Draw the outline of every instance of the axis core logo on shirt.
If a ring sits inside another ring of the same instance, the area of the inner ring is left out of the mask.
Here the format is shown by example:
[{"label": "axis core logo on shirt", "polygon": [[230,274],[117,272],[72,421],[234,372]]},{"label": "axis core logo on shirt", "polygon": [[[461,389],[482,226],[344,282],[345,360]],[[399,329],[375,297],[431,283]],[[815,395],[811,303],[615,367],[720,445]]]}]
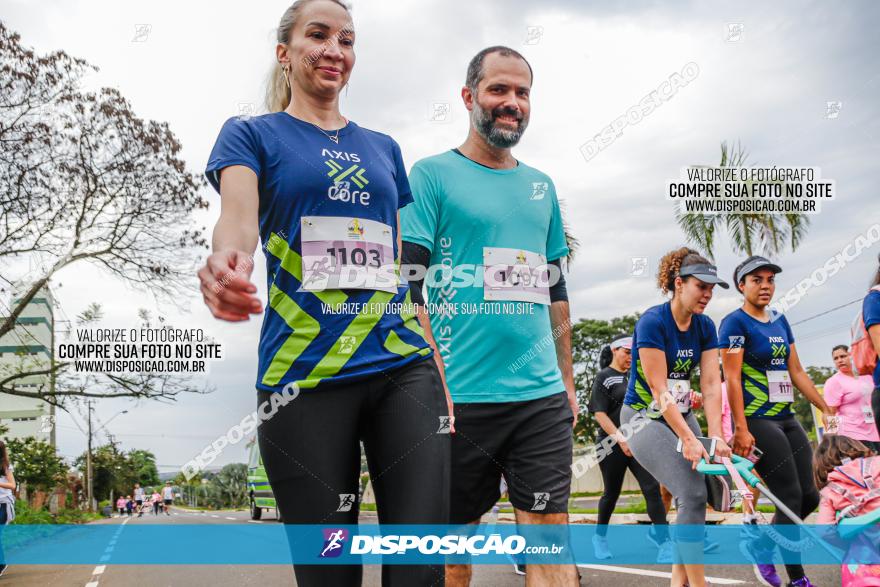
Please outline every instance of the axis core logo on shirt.
[{"label": "axis core logo on shirt", "polygon": [[689,358],[686,361],[680,358],[676,358],[676,361],[672,372],[683,373],[687,373],[691,366],[693,359]]},{"label": "axis core logo on shirt", "polygon": [[330,169],[326,176],[333,178],[334,183],[341,182],[347,178],[359,188],[363,189],[369,182],[365,175],[365,168],[356,164],[354,164],[347,168],[345,168],[334,160],[329,159],[324,162]]}]

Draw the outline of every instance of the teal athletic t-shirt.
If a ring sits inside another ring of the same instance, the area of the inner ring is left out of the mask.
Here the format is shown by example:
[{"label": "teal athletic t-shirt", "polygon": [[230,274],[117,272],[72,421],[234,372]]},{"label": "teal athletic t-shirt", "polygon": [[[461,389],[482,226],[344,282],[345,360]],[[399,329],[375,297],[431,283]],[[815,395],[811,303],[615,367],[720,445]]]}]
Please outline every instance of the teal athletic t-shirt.
[{"label": "teal athletic t-shirt", "polygon": [[555,350],[548,305],[531,301],[513,301],[484,290],[484,283],[498,283],[496,275],[488,279],[470,279],[483,273],[483,268],[496,266],[490,259],[505,260],[510,255],[531,267],[535,260],[554,261],[568,254],[558,201],[552,180],[545,174],[520,162],[514,169],[489,169],[451,150],[416,162],[409,175],[414,203],[401,211],[402,240],[426,247],[431,253],[430,266],[445,265],[457,273],[448,284],[441,283],[440,271],[428,272],[425,280],[432,330],[445,365],[448,387],[455,403],[530,401],[564,391]]}]

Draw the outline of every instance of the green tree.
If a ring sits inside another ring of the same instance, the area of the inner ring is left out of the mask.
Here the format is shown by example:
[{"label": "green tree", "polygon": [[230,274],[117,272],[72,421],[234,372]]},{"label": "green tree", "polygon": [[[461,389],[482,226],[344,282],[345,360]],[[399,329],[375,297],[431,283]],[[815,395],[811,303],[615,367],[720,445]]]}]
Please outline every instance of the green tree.
[{"label": "green tree", "polygon": [[[767,213],[733,214],[687,214],[681,205],[676,208],[676,219],[687,239],[708,256],[713,259],[716,234],[720,229],[724,229],[731,240],[733,251],[738,254],[750,255],[755,254],[775,255],[783,251],[788,243],[792,251],[796,250],[805,237],[809,224],[809,216],[801,214]],[[721,154],[720,167],[747,167],[748,155],[739,143],[730,149],[726,141],[721,143]]]},{"label": "green tree", "polygon": [[132,482],[139,482],[142,486],[155,485],[160,483],[159,475],[154,454],[150,451],[138,449],[133,449],[126,454],[127,465],[131,473]]},{"label": "green tree", "polygon": [[[809,401],[801,394],[795,394],[795,399],[792,408],[796,418],[808,433],[810,439],[816,441],[816,435],[811,405]],[[823,385],[835,372],[833,368],[822,366],[807,366],[805,369],[813,383],[818,386]]]},{"label": "green tree", "polygon": [[[123,488],[127,471],[124,455],[114,443],[93,448],[92,455],[92,468],[94,497],[98,500],[109,499],[111,488],[116,496],[125,490]],[[84,479],[84,484],[88,484],[87,453],[85,452],[74,461],[77,469],[81,471]]]},{"label": "green tree", "polygon": [[[73,273],[88,262],[129,286],[152,294],[156,300],[182,304],[192,290],[193,264],[208,246],[203,227],[196,223],[198,213],[208,208],[203,174],[190,172],[182,155],[183,147],[167,123],[140,118],[120,91],[109,87],[88,92],[88,77],[96,68],[59,50],[42,55],[23,44],[20,36],[0,22],[0,138],[0,264],[5,282],[22,282],[24,288],[0,318],[0,338],[12,332],[25,339],[31,335],[16,325],[26,306],[65,271]],[[172,373],[78,374],[70,361],[58,361],[23,355],[0,366],[0,393],[35,399],[66,409],[78,397],[128,397],[163,399],[201,390],[192,377]],[[48,382],[35,388],[28,383],[38,377]]]},{"label": "green tree", "polygon": [[[135,449],[124,453],[116,443],[109,443],[93,449],[92,464],[94,479],[93,488],[96,499],[108,499],[112,490],[114,496],[131,494],[135,483],[140,483],[142,487],[158,485],[160,481],[154,455],[150,451]],[[76,467],[86,476],[86,454],[84,453],[76,459]]]},{"label": "green tree", "polygon": [[15,471],[15,477],[18,482],[26,482],[30,490],[37,489],[47,492],[57,484],[66,481],[67,467],[52,445],[32,437],[22,439],[10,439],[6,441],[9,457]]},{"label": "green tree", "polygon": [[613,337],[622,333],[632,333],[639,314],[633,314],[605,320],[599,319],[580,319],[572,328],[572,351],[575,374],[575,384],[578,402],[581,407],[581,415],[574,430],[576,442],[587,443],[594,442],[598,425],[592,415],[587,415],[586,410],[594,380],[599,370],[599,358],[602,347],[610,342]]},{"label": "green tree", "polygon": [[247,465],[243,463],[235,463],[226,465],[208,481],[208,499],[211,506],[215,508],[235,508],[244,507],[248,502],[246,486],[247,476]]}]

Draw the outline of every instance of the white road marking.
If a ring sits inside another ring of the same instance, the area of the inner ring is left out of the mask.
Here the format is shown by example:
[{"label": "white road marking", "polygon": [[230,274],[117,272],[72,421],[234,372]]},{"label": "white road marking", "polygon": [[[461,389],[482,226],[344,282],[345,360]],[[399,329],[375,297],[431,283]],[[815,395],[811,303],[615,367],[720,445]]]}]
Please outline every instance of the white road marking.
[{"label": "white road marking", "polygon": [[[126,517],[119,526],[104,552],[106,553],[98,560],[107,561],[111,558],[108,553],[112,553],[119,535],[122,531],[122,527],[132,519],[130,517]],[[97,576],[102,575],[106,569],[106,565],[97,565],[93,571],[92,578],[93,580],[87,583],[85,587],[98,587],[99,584]]]},{"label": "white road marking", "polygon": [[211,514],[211,517],[214,518],[219,518],[219,516],[214,514]]},{"label": "white road marking", "polygon": [[252,520],[246,520],[250,523],[254,523],[257,524],[261,523],[260,521]]},{"label": "white road marking", "polygon": [[[620,573],[662,578],[671,579],[671,573],[665,572],[642,569],[625,567],[604,565],[582,564],[576,565],[581,568]],[[726,585],[731,585],[744,584],[747,582],[739,580],[723,578],[709,577],[705,578],[707,583]]]},{"label": "white road marking", "polygon": [[237,519],[238,518],[232,517],[227,516],[227,517],[224,518],[228,520],[233,520],[233,521]]}]

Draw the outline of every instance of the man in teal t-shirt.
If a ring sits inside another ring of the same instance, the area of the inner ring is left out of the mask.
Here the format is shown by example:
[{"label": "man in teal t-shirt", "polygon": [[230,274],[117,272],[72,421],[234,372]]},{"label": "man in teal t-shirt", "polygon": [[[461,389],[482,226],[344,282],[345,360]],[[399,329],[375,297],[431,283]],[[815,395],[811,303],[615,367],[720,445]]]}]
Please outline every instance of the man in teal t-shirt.
[{"label": "man in teal t-shirt", "polygon": [[[572,452],[572,425],[577,413],[572,367],[569,309],[559,261],[569,253],[554,184],[547,175],[516,160],[510,152],[528,125],[532,71],[520,53],[504,47],[489,47],[471,61],[462,95],[472,121],[467,139],[460,147],[416,162],[409,177],[415,203],[401,211],[404,265],[428,269],[425,274],[410,278],[412,296],[425,332],[437,352],[454,405],[450,521],[454,524],[475,522],[500,498],[499,485],[503,474],[519,524],[567,524],[567,504],[570,491]],[[577,578],[573,565],[529,565],[527,572],[542,584]],[[468,565],[447,565],[447,582],[466,585],[471,572]],[[426,304],[421,291],[424,282],[429,297]]]}]

